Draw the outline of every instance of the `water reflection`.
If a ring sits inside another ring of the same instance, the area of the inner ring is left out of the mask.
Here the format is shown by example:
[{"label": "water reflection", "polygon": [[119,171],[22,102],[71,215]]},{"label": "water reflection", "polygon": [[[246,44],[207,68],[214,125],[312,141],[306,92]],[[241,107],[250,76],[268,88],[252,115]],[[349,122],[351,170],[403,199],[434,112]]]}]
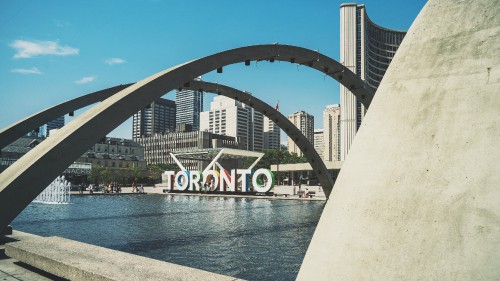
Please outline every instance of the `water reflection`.
[{"label": "water reflection", "polygon": [[12,224],[15,229],[45,236],[56,235],[92,244],[219,273],[249,280],[290,280],[295,278],[323,208],[324,202],[315,202],[237,198],[158,195],[117,195],[113,196],[73,196],[71,205],[47,205],[31,204]]}]

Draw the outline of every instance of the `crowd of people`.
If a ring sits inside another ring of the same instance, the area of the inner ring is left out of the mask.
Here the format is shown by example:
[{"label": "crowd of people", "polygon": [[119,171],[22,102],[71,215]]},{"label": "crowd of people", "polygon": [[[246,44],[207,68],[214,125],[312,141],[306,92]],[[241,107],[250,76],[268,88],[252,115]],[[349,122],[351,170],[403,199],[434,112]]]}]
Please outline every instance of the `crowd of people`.
[{"label": "crowd of people", "polygon": [[[80,184],[79,187],[79,193],[82,194],[84,190],[88,190],[91,195],[95,192],[112,193],[121,193],[122,191],[122,185],[121,185],[116,182],[111,182],[108,184],[102,183],[97,185],[92,183],[90,184],[86,187],[86,189],[84,184]],[[143,193],[144,193],[144,189],[142,183],[140,186],[136,186],[134,181],[132,184],[132,192]]]},{"label": "crowd of people", "polygon": [[144,193],[144,188],[142,184],[140,186],[136,186],[134,181],[132,184],[132,193]]}]

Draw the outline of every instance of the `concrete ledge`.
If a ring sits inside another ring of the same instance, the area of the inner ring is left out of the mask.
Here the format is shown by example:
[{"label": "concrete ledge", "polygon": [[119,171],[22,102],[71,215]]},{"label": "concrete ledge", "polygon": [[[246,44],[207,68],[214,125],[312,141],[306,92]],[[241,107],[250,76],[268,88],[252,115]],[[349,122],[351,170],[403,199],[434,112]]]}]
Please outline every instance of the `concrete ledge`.
[{"label": "concrete ledge", "polygon": [[1,229],[0,230],[0,236],[3,235],[12,235],[12,226],[10,225],[6,226],[5,228]]},{"label": "concrete ledge", "polygon": [[241,280],[235,278],[175,264],[104,248],[58,237],[42,237],[5,244],[5,252],[8,256],[45,271],[70,280]]}]

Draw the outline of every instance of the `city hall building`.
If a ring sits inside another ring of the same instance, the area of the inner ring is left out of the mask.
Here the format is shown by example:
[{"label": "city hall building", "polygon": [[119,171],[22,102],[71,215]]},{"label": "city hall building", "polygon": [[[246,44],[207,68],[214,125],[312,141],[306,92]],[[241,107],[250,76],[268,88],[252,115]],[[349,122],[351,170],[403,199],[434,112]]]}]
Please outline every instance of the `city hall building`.
[{"label": "city hall building", "polygon": [[[375,93],[387,69],[402,41],[407,32],[399,31],[382,27],[371,21],[364,5],[358,5],[354,3],[349,3],[340,5],[340,62],[356,74],[357,76],[366,81],[367,86]],[[347,88],[341,85],[340,87],[341,129],[341,161],[345,160],[355,135],[361,124],[363,118],[366,112],[366,108],[357,99]]]}]

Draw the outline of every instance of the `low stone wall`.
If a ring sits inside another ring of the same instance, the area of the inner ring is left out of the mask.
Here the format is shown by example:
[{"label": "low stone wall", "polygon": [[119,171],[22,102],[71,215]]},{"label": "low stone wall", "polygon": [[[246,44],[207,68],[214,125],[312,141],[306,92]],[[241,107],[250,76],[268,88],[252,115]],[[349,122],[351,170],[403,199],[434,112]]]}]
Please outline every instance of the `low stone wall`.
[{"label": "low stone wall", "polygon": [[174,264],[118,251],[79,242],[59,237],[36,237],[22,241],[5,244],[5,252],[8,256],[35,267],[58,276],[72,280],[239,280],[239,279],[184,266]]}]

